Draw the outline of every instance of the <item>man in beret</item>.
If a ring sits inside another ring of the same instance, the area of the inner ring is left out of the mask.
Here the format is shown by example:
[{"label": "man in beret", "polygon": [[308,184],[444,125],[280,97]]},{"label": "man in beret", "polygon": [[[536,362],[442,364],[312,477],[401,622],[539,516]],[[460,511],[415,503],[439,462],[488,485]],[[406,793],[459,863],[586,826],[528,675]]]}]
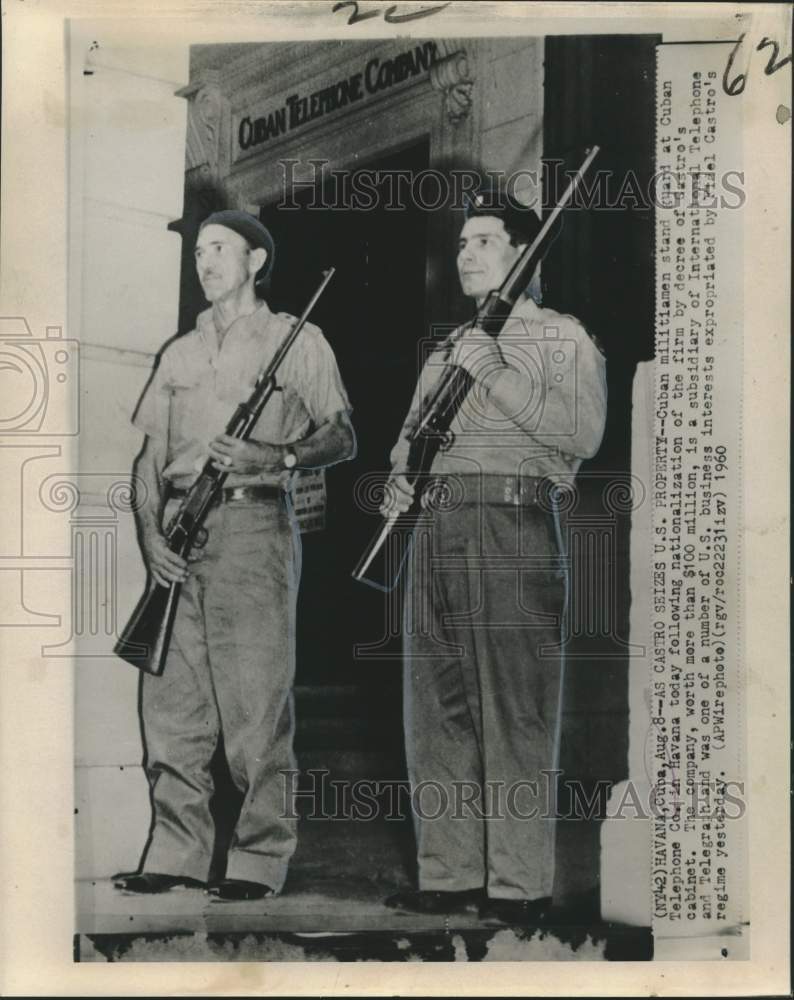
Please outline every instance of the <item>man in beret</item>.
[{"label": "man in beret", "polygon": [[[210,308],[198,315],[195,329],[169,343],[137,408],[133,424],[147,436],[135,470],[145,486],[145,499],[137,513],[140,543],[149,571],[159,584],[181,581],[182,591],[163,675],[143,674],[141,707],[154,819],[140,871],[115,877],[116,886],[127,891],[155,894],[178,886],[206,886],[216,833],[209,808],[213,789],[209,765],[221,734],[233,780],[244,798],[228,854],[225,878],[208,887],[220,899],[255,899],[280,892],[296,842],[295,822],[286,815],[282,770],[293,770],[295,635],[296,598],[300,569],[300,540],[288,490],[296,469],[318,469],[354,457],[355,445],[348,399],[330,346],[317,327],[306,323],[278,372],[279,390],[273,394],[247,442],[222,433],[238,404],[250,397],[256,380],[290,330],[295,317],[273,313],[257,294],[255,282],[269,275],[275,252],[272,236],[256,218],[231,209],[209,215],[200,228],[194,252],[198,276]],[[162,532],[208,457],[228,475],[219,500],[206,518],[207,543],[186,562],[169,549]]]},{"label": "man in beret", "polygon": [[[404,725],[418,855],[418,889],[399,893],[386,901],[394,908],[438,914],[478,907],[482,917],[511,922],[542,922],[551,904],[554,863],[553,801],[548,802],[558,751],[562,678],[561,633],[567,586],[559,484],[570,486],[581,461],[598,451],[606,420],[605,360],[578,320],[539,306],[530,294],[522,295],[497,340],[476,328],[459,328],[428,356],[392,459],[393,469],[382,512],[386,515],[407,510],[414,494],[405,475],[409,433],[423,417],[424,406],[447,363],[468,370],[474,383],[451,427],[452,440],[436,457],[431,472],[447,485],[443,491],[429,487],[422,498],[423,513],[416,529],[405,608]],[[479,306],[491,290],[499,288],[517,259],[542,228],[536,214],[495,189],[483,189],[469,203],[457,248],[457,269],[463,292]]]}]

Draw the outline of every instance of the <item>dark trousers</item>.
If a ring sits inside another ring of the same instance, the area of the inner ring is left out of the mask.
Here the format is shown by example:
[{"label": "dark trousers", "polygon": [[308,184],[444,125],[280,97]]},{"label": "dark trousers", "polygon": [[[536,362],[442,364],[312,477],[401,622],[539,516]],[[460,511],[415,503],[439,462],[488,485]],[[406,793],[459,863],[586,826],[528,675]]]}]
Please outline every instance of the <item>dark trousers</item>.
[{"label": "dark trousers", "polygon": [[478,487],[465,491],[464,502],[450,511],[425,515],[416,530],[405,615],[405,735],[417,840],[420,889],[457,890],[485,887],[493,898],[534,898],[551,895],[554,870],[554,770],[557,766],[563,665],[560,643],[566,596],[566,575],[558,514],[538,504],[493,503]]}]

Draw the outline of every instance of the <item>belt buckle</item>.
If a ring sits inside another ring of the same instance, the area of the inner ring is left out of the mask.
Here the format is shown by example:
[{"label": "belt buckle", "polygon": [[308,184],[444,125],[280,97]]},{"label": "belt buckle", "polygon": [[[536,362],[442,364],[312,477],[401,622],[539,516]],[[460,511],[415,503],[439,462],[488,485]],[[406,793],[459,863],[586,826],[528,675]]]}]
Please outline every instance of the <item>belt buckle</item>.
[{"label": "belt buckle", "polygon": [[231,487],[224,491],[223,498],[225,503],[232,503],[246,499],[246,487],[242,486],[238,486],[236,487]]},{"label": "belt buckle", "polygon": [[525,479],[521,484],[521,493],[522,503],[528,506],[541,506],[539,495],[543,480],[541,477],[531,476]]},{"label": "belt buckle", "polygon": [[512,476],[509,476],[504,478],[503,499],[506,504],[517,506],[521,504],[523,497],[523,490],[520,479]]},{"label": "belt buckle", "polygon": [[537,503],[537,488],[535,479],[521,476],[505,476],[503,482],[503,489],[502,494],[504,503],[514,506],[530,506]]}]

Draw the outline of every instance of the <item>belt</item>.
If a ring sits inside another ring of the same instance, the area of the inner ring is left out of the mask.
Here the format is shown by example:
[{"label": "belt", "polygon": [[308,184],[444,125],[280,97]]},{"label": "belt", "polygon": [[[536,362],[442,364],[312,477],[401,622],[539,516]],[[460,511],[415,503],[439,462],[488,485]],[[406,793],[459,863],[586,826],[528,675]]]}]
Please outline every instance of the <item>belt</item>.
[{"label": "belt", "polygon": [[[228,504],[280,499],[284,496],[284,491],[279,486],[261,485],[226,487],[221,489],[214,501],[215,504]],[[168,495],[169,499],[186,497],[189,491],[181,488],[171,487]]]},{"label": "belt", "polygon": [[431,480],[427,488],[428,492],[440,491],[436,499],[439,510],[453,510],[461,504],[491,504],[513,506],[538,506],[549,511],[553,510],[555,482],[545,477],[491,473],[483,474],[461,473],[441,473],[435,480],[430,473]]}]

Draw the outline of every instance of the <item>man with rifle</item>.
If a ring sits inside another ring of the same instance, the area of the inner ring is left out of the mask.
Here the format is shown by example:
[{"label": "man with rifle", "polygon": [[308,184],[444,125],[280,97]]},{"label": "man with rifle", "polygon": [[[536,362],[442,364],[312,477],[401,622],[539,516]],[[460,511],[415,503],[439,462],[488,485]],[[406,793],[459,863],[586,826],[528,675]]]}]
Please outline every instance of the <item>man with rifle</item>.
[{"label": "man with rifle", "polygon": [[[550,906],[554,873],[553,775],[558,753],[562,680],[561,627],[568,592],[558,483],[570,487],[581,460],[594,456],[602,439],[606,408],[605,360],[577,319],[542,308],[526,292],[519,297],[497,337],[475,327],[460,327],[428,357],[392,459],[393,468],[382,512],[386,519],[410,510],[415,490],[408,478],[409,436],[422,423],[435,386],[450,364],[464,368],[472,384],[431,467],[432,479],[418,482],[424,509],[416,528],[405,606],[405,738],[418,852],[418,890],[402,892],[386,900],[391,907],[420,912],[452,912],[478,906],[482,916],[510,922],[543,921]],[[495,189],[483,189],[469,202],[458,245],[457,268],[463,292],[481,306],[491,292],[501,287],[517,260],[542,230],[537,214]]]},{"label": "man with rifle", "polygon": [[[207,884],[214,843],[210,762],[221,733],[230,772],[244,800],[227,857],[226,877],[208,888],[221,899],[256,899],[281,891],[296,843],[295,822],[285,816],[281,770],[294,769],[292,688],[295,665],[295,615],[300,566],[300,540],[288,490],[295,468],[317,469],[354,457],[355,445],[349,405],[332,350],[317,327],[305,325],[278,369],[277,386],[247,441],[220,432],[289,333],[294,317],[272,313],[255,288],[272,269],[275,249],[269,230],[247,213],[231,210],[213,213],[200,227],[195,250],[197,273],[210,308],[198,315],[196,328],[167,346],[136,411],[133,424],[147,436],[135,470],[146,489],[137,513],[141,548],[151,576],[159,586],[182,585],[163,674],[143,673],[141,707],[154,817],[141,871],[115,877],[118,888],[145,894]],[[205,521],[206,543],[186,560],[170,549],[162,532],[208,458],[227,476]]]}]

